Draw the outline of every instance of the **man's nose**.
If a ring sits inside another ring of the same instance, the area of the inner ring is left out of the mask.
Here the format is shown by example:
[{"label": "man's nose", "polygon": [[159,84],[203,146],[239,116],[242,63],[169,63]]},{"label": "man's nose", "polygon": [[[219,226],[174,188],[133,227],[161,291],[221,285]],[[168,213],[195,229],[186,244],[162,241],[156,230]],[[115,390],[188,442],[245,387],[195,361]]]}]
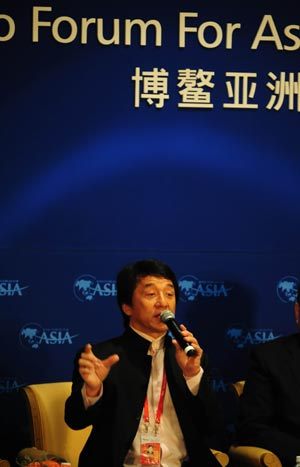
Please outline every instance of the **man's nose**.
[{"label": "man's nose", "polygon": [[157,298],[157,303],[156,301],[157,306],[165,308],[168,307],[168,301],[166,295],[164,293],[160,293]]}]

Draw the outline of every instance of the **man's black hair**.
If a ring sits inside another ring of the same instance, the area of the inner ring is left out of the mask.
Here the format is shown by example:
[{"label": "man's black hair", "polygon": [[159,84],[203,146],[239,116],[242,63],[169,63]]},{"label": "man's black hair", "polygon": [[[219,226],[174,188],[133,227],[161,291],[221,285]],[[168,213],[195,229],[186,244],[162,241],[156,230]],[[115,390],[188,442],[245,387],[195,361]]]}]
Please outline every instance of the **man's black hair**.
[{"label": "man's black hair", "polygon": [[125,304],[130,306],[132,303],[132,297],[139,280],[144,277],[151,276],[161,277],[170,280],[173,284],[175,292],[176,302],[178,301],[179,295],[179,286],[175,274],[167,264],[155,259],[145,259],[130,264],[124,267],[117,275],[117,298],[118,304],[122,312],[125,326],[128,326],[129,322],[129,317],[122,311],[122,305]]}]

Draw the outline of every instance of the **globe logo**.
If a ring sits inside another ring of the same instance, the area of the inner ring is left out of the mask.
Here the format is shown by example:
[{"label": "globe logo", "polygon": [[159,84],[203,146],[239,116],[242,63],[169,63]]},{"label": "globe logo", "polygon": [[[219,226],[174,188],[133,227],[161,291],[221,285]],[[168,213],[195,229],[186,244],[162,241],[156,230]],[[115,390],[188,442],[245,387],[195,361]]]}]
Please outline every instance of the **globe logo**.
[{"label": "globe logo", "polygon": [[29,323],[31,324],[27,324],[22,327],[19,333],[19,339],[22,346],[28,348],[34,349],[38,349],[40,345],[42,337],[43,331],[43,329],[39,324],[35,323]]},{"label": "globe logo", "polygon": [[280,300],[285,303],[293,303],[296,301],[298,285],[299,285],[299,281],[296,277],[292,276],[287,276],[283,278],[277,283],[277,294]]},{"label": "globe logo", "polygon": [[87,301],[89,302],[93,300],[97,283],[97,281],[95,277],[90,275],[86,275],[78,278],[74,283],[73,288],[74,294],[77,299],[82,302],[86,302]]},{"label": "globe logo", "polygon": [[243,331],[244,333],[243,327],[242,327],[238,325],[235,325],[227,329],[226,336],[233,345],[234,347],[239,348],[243,348]]},{"label": "globe logo", "polygon": [[182,299],[185,301],[194,301],[196,298],[198,294],[198,284],[199,280],[195,277],[190,275],[186,275],[186,276],[181,277],[178,283]]},{"label": "globe logo", "polygon": [[276,334],[273,329],[269,328],[247,328],[238,324],[229,327],[226,332],[226,337],[230,344],[236,349],[243,349],[250,346],[257,344],[261,344],[280,337],[280,334]]},{"label": "globe logo", "polygon": [[226,285],[224,281],[206,280],[200,280],[196,277],[192,275],[186,275],[181,277],[178,281],[180,292],[180,299],[185,302],[194,302],[198,299],[206,299],[227,298],[229,293],[232,289],[232,287]]}]

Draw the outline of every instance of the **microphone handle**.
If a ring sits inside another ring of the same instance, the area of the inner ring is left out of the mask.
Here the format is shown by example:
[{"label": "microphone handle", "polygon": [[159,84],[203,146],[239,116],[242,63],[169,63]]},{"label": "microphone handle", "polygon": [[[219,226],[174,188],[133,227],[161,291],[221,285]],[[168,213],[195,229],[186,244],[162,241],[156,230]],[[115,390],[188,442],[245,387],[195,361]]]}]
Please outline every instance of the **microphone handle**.
[{"label": "microphone handle", "polygon": [[174,337],[178,342],[182,349],[183,349],[187,356],[192,356],[196,354],[196,351],[192,345],[185,341],[182,335],[180,327],[174,319],[168,319],[166,323],[169,328],[171,331]]}]

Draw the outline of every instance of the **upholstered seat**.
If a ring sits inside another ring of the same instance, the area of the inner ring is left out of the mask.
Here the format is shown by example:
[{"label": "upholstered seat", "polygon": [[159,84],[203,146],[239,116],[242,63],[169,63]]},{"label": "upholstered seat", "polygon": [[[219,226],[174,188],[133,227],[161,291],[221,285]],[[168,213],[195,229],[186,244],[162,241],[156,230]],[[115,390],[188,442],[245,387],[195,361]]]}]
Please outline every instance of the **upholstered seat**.
[{"label": "upholstered seat", "polygon": [[220,465],[224,466],[224,467],[228,465],[229,461],[229,458],[227,454],[221,451],[216,450],[212,449],[211,448],[212,453],[213,453],[220,464]]},{"label": "upholstered seat", "polygon": [[[84,445],[91,430],[91,427],[81,430],[74,431],[67,426],[64,421],[64,408],[65,402],[71,391],[71,382],[58,382],[56,383],[33,384],[22,388],[27,399],[30,417],[32,424],[32,442],[34,446],[38,448],[60,456],[70,462],[72,467],[78,467],[78,457]],[[221,466],[227,466],[229,462],[228,455],[220,451],[212,450]]]},{"label": "upholstered seat", "polygon": [[64,421],[64,404],[71,391],[71,382],[58,382],[56,383],[33,384],[22,388],[27,399],[30,417],[32,424],[32,444],[38,448],[60,456],[70,462],[72,467],[77,467],[79,454],[83,447],[91,430],[91,427],[81,430],[75,431],[69,428]]}]

